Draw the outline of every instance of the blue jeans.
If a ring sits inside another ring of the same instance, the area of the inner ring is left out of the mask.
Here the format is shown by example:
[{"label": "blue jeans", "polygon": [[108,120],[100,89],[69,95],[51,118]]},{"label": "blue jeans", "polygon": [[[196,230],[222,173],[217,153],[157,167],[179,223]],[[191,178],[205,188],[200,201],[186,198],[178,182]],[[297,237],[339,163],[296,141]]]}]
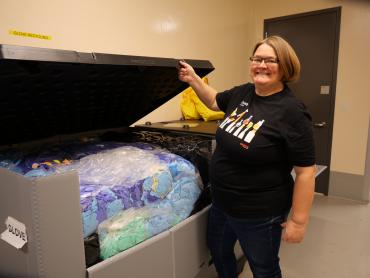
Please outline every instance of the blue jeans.
[{"label": "blue jeans", "polygon": [[254,278],[282,278],[281,273],[278,256],[280,245],[282,232],[282,228],[280,224],[286,220],[287,214],[276,216],[252,219],[242,219],[230,217],[221,210],[212,205],[209,213],[207,239],[212,258],[220,278],[238,278],[236,259],[234,253],[234,247],[237,240],[238,240],[251,269]]}]

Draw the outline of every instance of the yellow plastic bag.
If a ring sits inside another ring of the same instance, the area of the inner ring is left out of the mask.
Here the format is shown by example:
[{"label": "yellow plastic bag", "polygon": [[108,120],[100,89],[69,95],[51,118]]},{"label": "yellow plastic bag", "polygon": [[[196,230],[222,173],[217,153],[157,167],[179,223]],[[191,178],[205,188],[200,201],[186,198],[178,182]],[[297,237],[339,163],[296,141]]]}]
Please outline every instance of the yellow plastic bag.
[{"label": "yellow plastic bag", "polygon": [[[202,118],[204,121],[208,121],[222,119],[224,118],[224,113],[220,111],[214,111],[209,109],[198,97],[194,91],[190,86],[189,88],[183,91],[182,99],[181,104],[181,108],[183,115],[185,119],[198,119]],[[206,77],[202,80],[208,84],[208,80]]]},{"label": "yellow plastic bag", "polygon": [[195,104],[192,99],[192,94],[196,94],[195,93],[191,87],[188,88],[182,92],[181,109],[183,116],[185,120],[198,119],[202,118],[201,117],[197,110],[195,106]]}]

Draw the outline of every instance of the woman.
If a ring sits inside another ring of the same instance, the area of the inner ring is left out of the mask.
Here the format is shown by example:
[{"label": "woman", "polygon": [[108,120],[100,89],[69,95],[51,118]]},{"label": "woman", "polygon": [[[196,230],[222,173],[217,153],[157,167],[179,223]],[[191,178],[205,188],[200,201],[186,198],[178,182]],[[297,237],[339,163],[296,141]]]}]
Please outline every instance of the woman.
[{"label": "woman", "polygon": [[[208,243],[216,269],[220,277],[232,278],[237,276],[234,246],[238,239],[255,278],[282,277],[278,257],[281,239],[294,244],[302,241],[308,222],[314,191],[315,166],[314,145],[311,118],[302,103],[296,99],[286,83],[299,79],[300,63],[292,47],[282,37],[272,36],[257,43],[250,58],[250,76],[253,82],[241,85],[220,93],[202,81],[187,62],[180,61],[179,79],[187,83],[195,90],[199,97],[210,109],[225,111],[225,118],[218,128],[216,134],[217,145],[211,161],[211,179],[212,205],[210,210],[208,228]],[[290,176],[293,168],[296,174],[295,180]]]}]

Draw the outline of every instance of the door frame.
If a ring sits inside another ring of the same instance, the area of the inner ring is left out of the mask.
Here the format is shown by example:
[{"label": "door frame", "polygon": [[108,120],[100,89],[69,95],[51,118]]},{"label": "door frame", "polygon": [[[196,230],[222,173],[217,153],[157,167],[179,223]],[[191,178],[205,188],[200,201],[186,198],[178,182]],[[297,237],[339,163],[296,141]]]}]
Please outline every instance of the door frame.
[{"label": "door frame", "polygon": [[329,122],[327,126],[328,130],[328,137],[329,135],[328,142],[329,146],[327,150],[328,162],[327,168],[322,174],[324,179],[324,175],[328,181],[320,193],[323,193],[324,195],[328,195],[329,189],[329,183],[331,164],[331,156],[332,146],[333,130],[334,120],[335,102],[337,79],[338,62],[339,46],[340,32],[341,16],[341,6],[337,7],[307,12],[284,16],[266,19],[264,19],[263,37],[266,38],[267,36],[267,24],[283,20],[299,18],[309,16],[322,14],[327,13],[334,13],[336,18],[335,35],[334,48],[332,60],[333,60],[333,64],[332,79],[330,93],[330,101]]}]

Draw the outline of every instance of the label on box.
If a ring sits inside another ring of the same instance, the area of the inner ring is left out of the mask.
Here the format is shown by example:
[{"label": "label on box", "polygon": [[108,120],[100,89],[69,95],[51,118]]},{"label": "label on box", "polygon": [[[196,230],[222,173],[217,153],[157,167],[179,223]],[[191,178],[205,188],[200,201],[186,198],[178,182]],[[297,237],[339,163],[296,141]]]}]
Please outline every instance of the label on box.
[{"label": "label on box", "polygon": [[1,239],[5,241],[9,244],[18,249],[20,249],[27,243],[27,239],[26,228],[24,224],[13,218],[9,216],[8,216],[5,222],[6,228],[6,229],[1,235]]}]

